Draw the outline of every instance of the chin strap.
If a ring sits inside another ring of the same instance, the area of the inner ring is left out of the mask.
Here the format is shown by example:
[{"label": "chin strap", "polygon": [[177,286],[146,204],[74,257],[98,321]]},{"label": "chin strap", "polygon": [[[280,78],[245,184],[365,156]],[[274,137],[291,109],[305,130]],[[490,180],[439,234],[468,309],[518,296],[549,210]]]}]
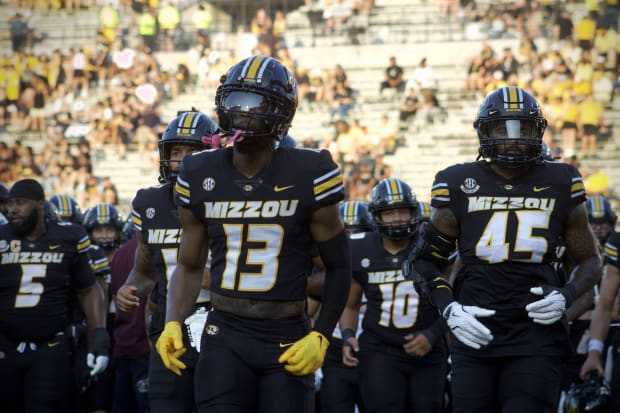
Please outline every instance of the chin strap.
[{"label": "chin strap", "polygon": [[[202,143],[209,145],[213,148],[218,148],[222,146],[221,136],[217,133],[211,136],[203,136],[201,139]],[[237,129],[232,136],[227,140],[231,143],[239,142],[243,141],[244,137],[243,135],[243,131]]]}]

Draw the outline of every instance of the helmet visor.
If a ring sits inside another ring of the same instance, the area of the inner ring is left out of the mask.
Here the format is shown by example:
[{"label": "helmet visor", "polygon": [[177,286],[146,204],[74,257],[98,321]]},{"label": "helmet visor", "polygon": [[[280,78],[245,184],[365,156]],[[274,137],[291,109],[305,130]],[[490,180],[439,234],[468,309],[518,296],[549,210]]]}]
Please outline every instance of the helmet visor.
[{"label": "helmet visor", "polygon": [[486,131],[484,131],[487,137],[494,139],[498,139],[502,140],[509,139],[536,139],[539,134],[536,128],[536,123],[528,120],[511,119],[507,120],[501,119],[503,120],[497,120],[491,121],[486,124]]},{"label": "helmet visor", "polygon": [[220,108],[225,114],[220,121],[223,128],[228,131],[237,130],[250,131],[256,133],[263,133],[267,134],[273,132],[272,117],[277,111],[277,105],[273,105],[267,97],[261,94],[253,93],[245,91],[231,91],[223,97]]}]

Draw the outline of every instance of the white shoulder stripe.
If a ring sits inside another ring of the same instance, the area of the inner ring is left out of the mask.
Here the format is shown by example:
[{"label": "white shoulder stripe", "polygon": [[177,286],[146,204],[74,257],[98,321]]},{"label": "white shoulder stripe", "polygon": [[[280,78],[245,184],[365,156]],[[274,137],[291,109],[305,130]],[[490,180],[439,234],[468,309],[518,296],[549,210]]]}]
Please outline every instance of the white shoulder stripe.
[{"label": "white shoulder stripe", "polygon": [[313,180],[315,185],[323,181],[325,181],[334,176],[340,173],[340,172],[339,168],[335,168],[335,169]]},{"label": "white shoulder stripe", "polygon": [[186,187],[184,188],[189,188],[189,184],[188,182],[183,180],[180,176],[177,176],[177,183],[181,186]]},{"label": "white shoulder stripe", "polygon": [[341,191],[345,188],[344,187],[343,185],[340,185],[328,191],[322,193],[318,196],[315,197],[316,200],[319,201],[334,193]]}]

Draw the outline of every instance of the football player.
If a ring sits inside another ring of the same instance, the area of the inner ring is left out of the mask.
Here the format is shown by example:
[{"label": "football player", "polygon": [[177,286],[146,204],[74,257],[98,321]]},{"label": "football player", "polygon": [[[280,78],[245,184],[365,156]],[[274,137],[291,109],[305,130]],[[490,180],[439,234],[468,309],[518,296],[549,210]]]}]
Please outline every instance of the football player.
[{"label": "football player", "polygon": [[71,222],[78,225],[82,225],[83,217],[80,206],[76,200],[72,197],[68,195],[64,194],[57,194],[50,197],[49,201],[55,208],[57,212],[58,217],[63,221]]},{"label": "football player", "polygon": [[45,221],[44,215],[45,195],[42,187],[36,180],[24,179],[15,183],[10,190],[8,202],[8,214],[9,224],[0,226],[0,271],[3,280],[0,284],[0,350],[4,356],[0,358],[0,375],[4,378],[0,391],[3,412],[48,412],[71,411],[73,384],[70,366],[70,340],[66,334],[72,321],[72,297],[77,297],[86,317],[89,338],[88,361],[91,375],[96,375],[106,369],[109,349],[109,339],[105,326],[105,314],[102,310],[103,298],[97,285],[86,252],[91,244],[84,229],[71,223]]},{"label": "football player", "polygon": [[7,224],[8,222],[7,217],[6,219],[7,211],[7,206],[9,191],[7,187],[4,184],[0,183],[0,225]]},{"label": "football player", "polygon": [[[89,236],[92,244],[103,250],[109,262],[111,262],[120,244],[120,235],[123,223],[121,215],[117,208],[108,203],[99,203],[85,211],[83,219],[83,225]],[[92,378],[88,386],[84,391],[81,397],[82,405],[86,412],[110,411],[113,398],[114,378],[115,372],[110,367],[100,375]],[[105,298],[104,307],[107,316],[108,334],[113,337],[115,310],[110,292],[110,285],[111,279],[104,279],[99,276],[98,281],[104,282],[101,286]],[[111,272],[111,277],[115,276]]]},{"label": "football player", "polygon": [[[338,203],[343,197],[343,185],[340,171],[327,151],[274,147],[288,131],[297,107],[296,81],[286,67],[271,57],[255,55],[234,64],[221,79],[215,100],[220,127],[233,146],[199,153],[185,159],[176,186],[182,232],[178,263],[169,282],[166,326],[155,346],[167,366],[184,368],[174,355],[184,349],[180,323],[189,315],[198,292],[209,249],[213,255],[211,269],[211,302],[214,309],[209,313],[196,372],[196,399],[198,411],[221,412],[249,411],[270,412],[313,411],[314,397],[313,374],[323,362],[331,334],[344,305],[350,282],[350,258],[347,239],[338,210]],[[326,271],[320,314],[312,330],[305,310],[307,293],[306,285],[315,243]]]},{"label": "football player", "polygon": [[[620,334],[618,334],[618,327],[620,323],[616,312],[617,294],[620,287],[620,259],[618,253],[620,249],[620,233],[613,231],[617,219],[609,201],[602,197],[595,196],[587,200],[591,207],[590,220],[595,233],[600,240],[606,240],[604,248],[605,271],[601,282],[599,296],[592,317],[589,328],[590,332],[590,338],[588,342],[588,354],[580,372],[581,379],[586,380],[593,372],[602,376],[604,372],[602,361],[605,357],[611,357],[612,361],[611,381],[610,386],[611,392],[610,411],[615,412],[620,411],[620,363]],[[609,334],[610,326],[614,326],[617,334]],[[610,347],[609,353],[604,355],[604,348]]]},{"label": "football player", "polygon": [[[447,368],[447,357],[444,336],[446,325],[437,312],[426,300],[420,300],[411,282],[403,277],[401,268],[413,245],[412,239],[416,233],[418,224],[418,203],[409,185],[397,178],[386,178],[372,188],[368,205],[376,231],[354,234],[350,238],[353,270],[353,279],[347,304],[340,320],[340,326],[344,340],[342,358],[344,364],[351,367],[359,365],[361,394],[366,412],[442,412],[444,399],[444,385]],[[367,307],[362,323],[363,330],[358,341],[356,334],[357,323],[362,294],[367,298]]]},{"label": "football player", "polygon": [[[342,361],[342,334],[340,329],[337,325],[332,334],[332,339],[327,351],[325,360],[320,372],[322,377],[319,395],[321,413],[353,413],[357,407],[359,412],[364,412],[359,383],[359,369],[355,366],[345,366]],[[339,211],[344,224],[345,230],[349,236],[364,232],[373,231],[372,218],[369,212],[367,203],[360,201],[347,201],[340,204]],[[357,333],[361,332],[361,324],[366,306],[366,301],[363,297],[360,306],[360,312]]]},{"label": "football player", "polygon": [[[132,204],[132,218],[138,245],[134,266],[128,278],[118,292],[116,298],[119,310],[126,311],[134,310],[143,303],[156,284],[158,289],[158,315],[153,316],[149,331],[152,343],[156,342],[164,326],[168,281],[177,263],[181,230],[175,199],[174,185],[185,156],[210,148],[202,139],[212,137],[217,131],[218,127],[207,115],[194,111],[182,112],[168,124],[159,143],[160,161],[160,185],[138,190]],[[204,323],[191,335],[188,323],[182,328],[184,345],[188,352],[178,358],[187,366],[187,370],[182,372],[178,368],[174,372],[167,369],[156,351],[151,351],[149,375],[149,394],[151,413],[170,412],[189,413],[194,410],[194,367],[198,359],[197,345]],[[204,289],[196,300],[193,312],[197,314],[196,319],[210,308],[208,291]],[[190,341],[196,341],[193,346]]]},{"label": "football player", "polygon": [[[547,122],[536,99],[522,88],[502,87],[489,94],[480,105],[474,125],[478,135],[480,160],[451,166],[437,173],[432,187],[431,204],[435,209],[428,224],[421,228],[415,249],[405,269],[413,276],[416,289],[439,309],[451,329],[452,391],[455,411],[555,412],[560,378],[559,370],[562,358],[570,353],[565,311],[575,299],[591,289],[600,277],[600,260],[595,239],[588,223],[583,180],[578,171],[571,165],[541,160],[542,138]],[[552,264],[556,257],[555,251],[560,238],[576,265],[567,283],[561,282]],[[446,258],[457,244],[462,266],[454,282],[455,294],[441,275]]]}]

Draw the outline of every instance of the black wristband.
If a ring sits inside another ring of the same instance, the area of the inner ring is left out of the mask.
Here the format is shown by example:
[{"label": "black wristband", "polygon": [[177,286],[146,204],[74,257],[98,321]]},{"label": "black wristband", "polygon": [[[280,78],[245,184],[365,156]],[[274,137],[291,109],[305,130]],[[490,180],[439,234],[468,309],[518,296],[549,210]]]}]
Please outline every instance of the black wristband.
[{"label": "black wristband", "polygon": [[109,335],[107,329],[100,327],[92,330],[91,337],[91,344],[89,352],[98,355],[108,355],[109,353],[110,344]]},{"label": "black wristband", "polygon": [[566,285],[558,290],[564,297],[566,301],[566,305],[565,303],[566,308],[569,308],[570,306],[574,301],[577,297],[577,293],[575,288],[572,284],[568,283]]},{"label": "black wristband", "polygon": [[351,344],[348,341],[349,338],[355,338],[356,336],[355,332],[351,329],[347,328],[341,331],[343,346],[349,346],[350,348]]}]

